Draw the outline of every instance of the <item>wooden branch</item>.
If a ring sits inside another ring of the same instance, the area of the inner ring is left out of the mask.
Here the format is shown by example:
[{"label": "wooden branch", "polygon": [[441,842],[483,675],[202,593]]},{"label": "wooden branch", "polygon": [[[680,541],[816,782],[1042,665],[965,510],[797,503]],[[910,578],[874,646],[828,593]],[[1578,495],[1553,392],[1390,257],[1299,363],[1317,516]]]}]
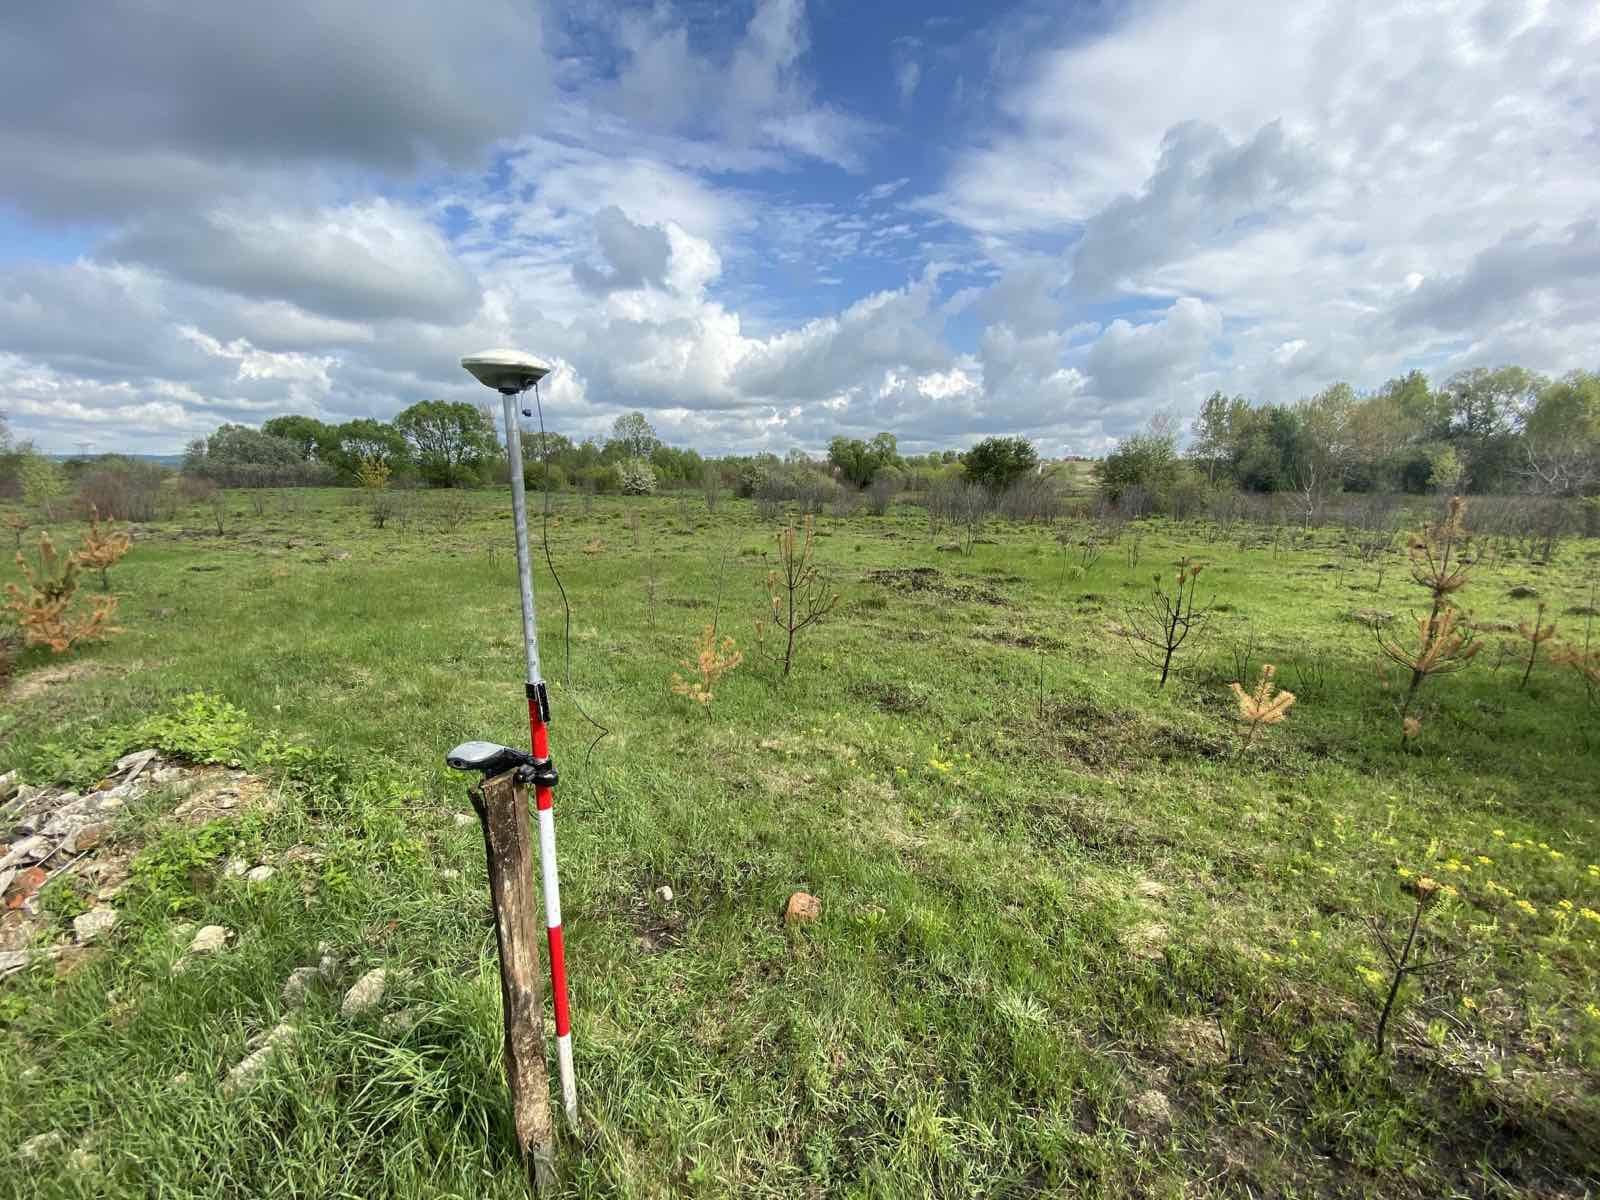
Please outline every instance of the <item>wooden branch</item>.
[{"label": "wooden branch", "polygon": [[535,1191],[546,1192],[555,1184],[553,1130],[543,1024],[543,972],[539,950],[541,921],[535,902],[534,879],[535,849],[531,835],[527,787],[514,770],[486,781],[471,794],[483,828],[500,963],[504,1033],[504,1056],[519,1154]]}]

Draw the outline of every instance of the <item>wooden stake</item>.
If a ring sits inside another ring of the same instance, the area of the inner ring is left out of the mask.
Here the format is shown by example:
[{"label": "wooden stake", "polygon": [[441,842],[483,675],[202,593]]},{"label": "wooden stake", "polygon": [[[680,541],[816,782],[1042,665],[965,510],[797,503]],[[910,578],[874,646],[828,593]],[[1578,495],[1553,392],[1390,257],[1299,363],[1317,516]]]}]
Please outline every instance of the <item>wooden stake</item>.
[{"label": "wooden stake", "polygon": [[553,1133],[543,1027],[543,977],[539,947],[540,918],[536,910],[533,884],[535,851],[531,833],[527,789],[515,770],[487,780],[470,794],[483,827],[500,962],[504,1024],[504,1055],[519,1154],[535,1190],[543,1193],[555,1183]]}]

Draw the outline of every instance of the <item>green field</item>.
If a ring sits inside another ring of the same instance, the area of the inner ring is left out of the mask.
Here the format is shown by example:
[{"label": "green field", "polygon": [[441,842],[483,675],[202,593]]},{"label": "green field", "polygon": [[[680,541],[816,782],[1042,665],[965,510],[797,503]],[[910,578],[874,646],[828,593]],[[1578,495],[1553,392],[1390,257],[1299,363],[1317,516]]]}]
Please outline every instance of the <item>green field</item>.
[{"label": "green field", "polygon": [[[1424,685],[1421,733],[1407,749],[1362,608],[1394,612],[1397,632],[1425,602],[1396,551],[1383,577],[1349,550],[1343,534],[1137,521],[1084,567],[1085,525],[990,525],[965,555],[916,508],[816,521],[818,556],[842,595],[829,619],[803,635],[789,680],[754,645],[776,528],[739,500],[710,515],[698,497],[557,502],[548,535],[571,615],[545,569],[535,579],[561,783],[556,801],[583,1124],[559,1146],[562,1193],[577,1196],[1580,1196],[1600,1187],[1600,916],[1600,720],[1575,672],[1539,661],[1523,690],[1518,586],[1536,589],[1565,638],[1580,637],[1600,565],[1600,541],[1568,541],[1548,567],[1496,552],[1458,596],[1487,643],[1469,670]],[[499,991],[480,835],[443,751],[467,737],[525,741],[512,528],[503,492],[423,496],[379,531],[350,492],[232,493],[222,535],[201,508],[137,530],[134,550],[110,573],[124,633],[61,659],[27,650],[0,702],[0,771],[89,783],[161,725],[265,777],[264,803],[206,825],[174,821],[159,790],[124,814],[115,837],[142,851],[104,948],[0,983],[0,1192],[52,1196],[514,1196],[522,1193],[499,1062]],[[352,965],[395,971],[384,1014],[409,1009],[410,1025],[340,1016],[338,990],[317,993],[257,1088],[231,1098],[218,1085],[250,1043],[285,1017],[282,982],[328,942]],[[1217,610],[1164,689],[1115,634],[1125,609],[1187,555],[1206,563],[1199,595]],[[1422,918],[1423,957],[1447,960],[1407,987],[1383,1058],[1371,1046],[1387,965],[1370,922],[1401,938],[1421,874],[1455,890]],[[1286,721],[1240,751],[1228,682],[1268,661],[1299,699]],[[705,711],[669,691],[699,630],[715,618],[746,654]],[[184,927],[217,923],[237,932],[233,947],[172,975]],[[95,1161],[23,1162],[19,1145],[52,1130]],[[796,889],[821,897],[820,922],[787,929],[780,912]],[[265,885],[222,877],[230,856],[279,867]]]}]

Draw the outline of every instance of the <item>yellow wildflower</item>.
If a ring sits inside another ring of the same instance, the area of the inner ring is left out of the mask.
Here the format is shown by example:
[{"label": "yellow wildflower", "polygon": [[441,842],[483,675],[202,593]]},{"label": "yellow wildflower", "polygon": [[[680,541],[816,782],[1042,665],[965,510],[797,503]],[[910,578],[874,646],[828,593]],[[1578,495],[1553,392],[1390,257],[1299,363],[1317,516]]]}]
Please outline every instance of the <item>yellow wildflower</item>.
[{"label": "yellow wildflower", "polygon": [[1537,910],[1535,906],[1525,899],[1521,899],[1516,902],[1518,908],[1519,908],[1530,916],[1537,915]]},{"label": "yellow wildflower", "polygon": [[1584,919],[1600,924],[1600,912],[1588,907],[1584,907],[1579,910],[1579,916]]},{"label": "yellow wildflower", "polygon": [[1498,828],[1492,831],[1493,836],[1500,838],[1504,838],[1505,834],[1504,830]]},{"label": "yellow wildflower", "polygon": [[1477,862],[1482,865],[1492,865],[1492,860],[1489,856],[1479,855],[1475,857]]},{"label": "yellow wildflower", "polygon": [[1559,860],[1564,858],[1564,853],[1557,850],[1549,850],[1549,857],[1554,860]]},{"label": "yellow wildflower", "polygon": [[1558,902],[1558,907],[1565,911],[1570,912],[1574,907],[1573,902],[1569,899],[1563,899]]}]

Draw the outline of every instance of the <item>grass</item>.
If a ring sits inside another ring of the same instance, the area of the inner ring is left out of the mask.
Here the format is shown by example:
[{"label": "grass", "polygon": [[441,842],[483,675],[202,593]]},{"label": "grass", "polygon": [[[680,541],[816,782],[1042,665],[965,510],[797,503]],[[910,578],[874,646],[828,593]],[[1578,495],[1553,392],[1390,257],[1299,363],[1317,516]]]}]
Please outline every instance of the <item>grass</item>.
[{"label": "grass", "polygon": [[[936,550],[919,510],[818,521],[818,555],[844,593],[834,616],[803,636],[791,680],[753,651],[774,532],[738,501],[686,524],[678,500],[560,500],[549,531],[572,622],[547,571],[536,582],[561,784],[556,801],[583,1125],[560,1149],[563,1194],[578,1196],[1535,1196],[1600,1187],[1600,926],[1579,914],[1600,907],[1599,737],[1578,680],[1541,662],[1523,693],[1514,655],[1496,669],[1498,632],[1471,671],[1424,686],[1422,735],[1408,753],[1377,675],[1375,638],[1350,609],[1419,609],[1423,593],[1392,567],[1381,592],[1326,529],[1290,548],[1194,525],[1143,522],[1087,570],[1043,528],[995,526],[968,556]],[[497,968],[479,835],[443,750],[470,736],[523,741],[516,586],[505,497],[473,493],[463,518],[432,498],[403,525],[374,531],[342,492],[236,496],[224,536],[200,509],[145,529],[111,578],[126,633],[60,664],[29,651],[0,716],[0,763],[35,781],[103,770],[104,756],[158,737],[262,772],[271,802],[232,822],[177,826],[160,792],[128,813],[117,835],[145,847],[108,948],[61,974],[40,964],[0,988],[0,1176],[46,1196],[519,1196],[500,1066]],[[337,990],[321,992],[297,1020],[299,1037],[253,1093],[229,1100],[219,1080],[284,1013],[281,985],[322,943],[399,975],[388,1009],[411,1008],[410,1029],[339,1017]],[[1127,601],[1186,554],[1208,562],[1200,593],[1219,610],[1164,690],[1111,633]],[[1458,955],[1408,989],[1383,1061],[1370,1050],[1384,966],[1368,918],[1401,933],[1412,908],[1405,877],[1428,873],[1459,893],[1425,917],[1425,956]],[[1460,596],[1480,625],[1528,618],[1511,586],[1535,586],[1556,615],[1585,603],[1600,543],[1569,543],[1551,567],[1502,560]],[[1228,683],[1247,628],[1300,702],[1239,754]],[[705,712],[668,689],[716,613],[747,655]],[[22,1139],[52,1129],[99,1155],[93,1171],[12,1162]],[[236,947],[172,976],[187,925],[234,928]],[[798,888],[822,897],[820,923],[786,931],[778,913]],[[218,877],[232,854],[281,863],[263,886]],[[308,844],[324,858],[290,864],[283,852]]]}]

